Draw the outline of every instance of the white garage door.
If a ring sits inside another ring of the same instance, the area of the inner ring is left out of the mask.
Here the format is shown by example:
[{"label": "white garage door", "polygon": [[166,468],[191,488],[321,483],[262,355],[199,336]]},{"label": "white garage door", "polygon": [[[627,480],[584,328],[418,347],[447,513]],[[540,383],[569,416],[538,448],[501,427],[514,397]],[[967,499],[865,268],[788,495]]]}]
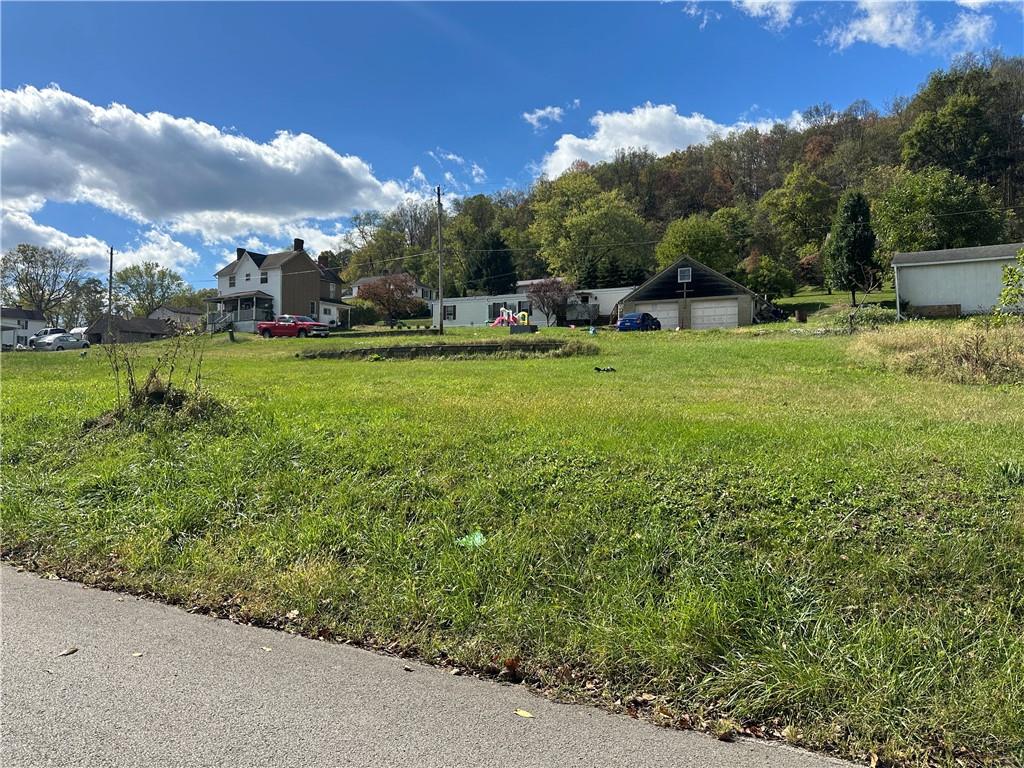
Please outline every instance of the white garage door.
[{"label": "white garage door", "polygon": [[657,318],[660,322],[663,330],[675,330],[679,325],[678,302],[640,302],[635,305],[635,312],[646,312]]},{"label": "white garage door", "polygon": [[691,328],[696,329],[701,329],[738,326],[738,302],[736,298],[718,300],[694,302],[691,306]]}]

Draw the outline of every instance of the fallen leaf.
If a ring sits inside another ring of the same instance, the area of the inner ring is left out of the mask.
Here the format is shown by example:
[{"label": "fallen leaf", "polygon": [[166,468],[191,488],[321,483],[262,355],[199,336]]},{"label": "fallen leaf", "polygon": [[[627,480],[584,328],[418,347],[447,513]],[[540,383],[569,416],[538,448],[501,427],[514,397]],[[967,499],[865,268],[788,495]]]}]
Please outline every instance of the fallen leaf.
[{"label": "fallen leaf", "polygon": [[405,665],[404,664],[403,669],[406,672],[413,672],[414,670],[411,666]]},{"label": "fallen leaf", "polygon": [[140,652],[135,652],[131,655],[133,655],[133,657],[142,657],[144,653]]},{"label": "fallen leaf", "polygon": [[78,651],[78,647],[69,647],[57,654],[59,657],[68,656],[72,655]]},{"label": "fallen leaf", "polygon": [[262,646],[261,649],[266,652],[268,652],[272,651],[272,647]]},{"label": "fallen leaf", "polygon": [[532,718],[535,716],[528,711],[521,709],[517,709],[514,714],[524,718]]},{"label": "fallen leaf", "polygon": [[460,676],[463,674],[463,670],[460,668],[456,667],[456,668],[451,669],[450,674],[454,675],[455,676]]},{"label": "fallen leaf", "polygon": [[286,618],[290,619],[294,619],[298,617],[299,616],[299,612],[297,609],[293,609],[286,614]]}]

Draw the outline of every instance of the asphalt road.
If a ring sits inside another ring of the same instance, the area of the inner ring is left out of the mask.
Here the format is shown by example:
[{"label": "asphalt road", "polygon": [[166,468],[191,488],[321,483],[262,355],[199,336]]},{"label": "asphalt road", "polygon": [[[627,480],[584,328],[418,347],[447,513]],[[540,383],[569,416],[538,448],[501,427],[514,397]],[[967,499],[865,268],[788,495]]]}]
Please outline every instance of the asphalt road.
[{"label": "asphalt road", "polygon": [[[0,714],[0,764],[7,768],[45,766],[356,766],[367,768],[402,766],[601,766],[775,768],[820,768],[849,765],[777,744],[748,740],[726,743],[705,734],[668,730],[590,707],[556,704],[532,694],[521,686],[500,685],[342,645],[325,643],[191,614],[161,604],[38,577],[3,565],[0,569]],[[515,715],[517,708],[533,713],[531,720]],[[70,656],[57,655],[70,646],[79,650]]]}]

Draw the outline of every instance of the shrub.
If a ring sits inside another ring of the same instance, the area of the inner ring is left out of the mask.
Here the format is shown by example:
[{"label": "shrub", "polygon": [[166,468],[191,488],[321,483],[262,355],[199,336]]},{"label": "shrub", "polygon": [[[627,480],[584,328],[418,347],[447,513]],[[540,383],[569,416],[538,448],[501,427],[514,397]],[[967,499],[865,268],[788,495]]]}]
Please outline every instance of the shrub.
[{"label": "shrub", "polygon": [[829,325],[835,329],[856,330],[876,329],[880,326],[891,325],[897,321],[897,314],[895,309],[886,308],[875,304],[863,304],[846,312],[834,312],[829,317]]},{"label": "shrub", "polygon": [[363,299],[355,298],[346,301],[346,303],[352,306],[351,317],[351,326],[362,325],[371,325],[376,323],[381,319],[381,315],[372,303]]}]

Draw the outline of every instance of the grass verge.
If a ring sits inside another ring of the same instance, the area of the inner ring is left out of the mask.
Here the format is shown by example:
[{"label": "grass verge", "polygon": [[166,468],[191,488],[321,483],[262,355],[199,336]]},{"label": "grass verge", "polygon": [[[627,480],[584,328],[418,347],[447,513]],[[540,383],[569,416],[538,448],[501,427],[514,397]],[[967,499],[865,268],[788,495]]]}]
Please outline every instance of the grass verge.
[{"label": "grass verge", "polygon": [[[1024,464],[1024,390],[962,386],[853,363],[849,337],[667,332],[597,335],[597,357],[410,361],[392,367],[294,359],[310,340],[215,341],[206,353],[203,383],[226,407],[224,417],[186,426],[156,419],[143,430],[114,427],[80,436],[80,424],[110,407],[114,392],[98,355],[14,354],[3,358],[3,555],[73,577],[151,594],[180,604],[331,638],[348,638],[478,669],[497,669],[513,658],[527,679],[568,695],[591,691],[607,702],[657,701],[672,722],[753,726],[817,748],[904,765],[1011,763],[1024,753],[1024,499],[1012,467]],[[552,338],[581,339],[582,333],[545,331]],[[465,330],[454,337],[486,338],[488,331]],[[363,342],[329,339],[341,349]]]}]

